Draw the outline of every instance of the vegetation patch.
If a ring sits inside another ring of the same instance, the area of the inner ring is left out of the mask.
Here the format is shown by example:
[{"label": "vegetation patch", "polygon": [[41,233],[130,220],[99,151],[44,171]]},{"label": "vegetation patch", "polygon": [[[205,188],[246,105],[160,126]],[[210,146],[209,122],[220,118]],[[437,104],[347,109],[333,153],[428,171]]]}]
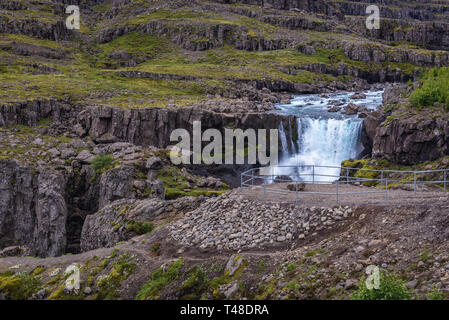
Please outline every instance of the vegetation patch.
[{"label": "vegetation patch", "polygon": [[180,259],[169,265],[164,268],[160,268],[153,272],[150,276],[150,280],[142,286],[137,295],[135,299],[142,300],[149,300],[158,299],[161,291],[168,285],[172,282],[179,278],[181,268],[184,264],[184,260]]},{"label": "vegetation patch", "polygon": [[15,273],[10,271],[5,273],[0,274],[0,291],[8,298],[14,300],[24,300],[29,299],[42,288],[42,283],[40,279],[36,276],[26,271]]},{"label": "vegetation patch", "polygon": [[116,161],[114,157],[111,155],[96,155],[91,161],[91,165],[95,172],[98,173],[104,172],[111,168],[115,165]]},{"label": "vegetation patch", "polygon": [[405,282],[396,276],[382,270],[380,273],[380,277],[378,289],[374,288],[368,288],[364,277],[360,280],[358,290],[350,297],[354,300],[410,300],[413,294],[411,290],[407,289]]}]

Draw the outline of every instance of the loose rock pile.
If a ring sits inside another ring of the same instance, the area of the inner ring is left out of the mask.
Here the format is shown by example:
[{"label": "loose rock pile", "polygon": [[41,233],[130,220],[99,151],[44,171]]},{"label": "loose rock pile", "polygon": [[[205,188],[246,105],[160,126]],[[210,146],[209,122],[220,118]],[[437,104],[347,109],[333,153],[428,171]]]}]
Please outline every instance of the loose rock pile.
[{"label": "loose rock pile", "polygon": [[236,191],[214,198],[208,199],[197,209],[188,213],[180,220],[170,226],[172,238],[187,246],[196,246],[202,249],[210,248],[238,250],[254,248],[272,244],[281,244],[298,239],[304,239],[309,235],[322,229],[329,228],[337,222],[351,215],[352,211],[349,207],[321,208],[314,207],[306,208],[291,204],[270,204],[246,199]]}]

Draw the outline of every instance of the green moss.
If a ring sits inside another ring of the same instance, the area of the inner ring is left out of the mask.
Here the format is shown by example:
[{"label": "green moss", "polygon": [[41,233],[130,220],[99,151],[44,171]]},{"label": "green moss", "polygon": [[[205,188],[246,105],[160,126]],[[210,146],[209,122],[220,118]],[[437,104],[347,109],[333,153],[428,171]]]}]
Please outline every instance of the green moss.
[{"label": "green moss", "polygon": [[42,288],[42,283],[40,279],[34,275],[28,272],[24,271],[19,273],[14,274],[14,272],[8,272],[0,274],[0,290],[7,298],[15,300],[24,300],[29,299]]},{"label": "green moss", "polygon": [[150,276],[150,280],[142,286],[137,295],[135,299],[142,300],[158,299],[161,291],[169,284],[179,278],[181,268],[184,264],[184,260],[180,259],[167,266],[165,271],[161,268],[153,272]]},{"label": "green moss", "polygon": [[100,281],[97,282],[98,288],[99,290],[94,297],[94,299],[105,300],[110,300],[119,298],[118,290],[120,287],[122,282],[128,278],[129,276],[133,274],[136,268],[135,264],[131,262],[132,258],[129,253],[125,253],[112,265],[110,273],[104,278]]},{"label": "green moss", "polygon": [[93,169],[94,169],[96,173],[104,172],[113,167],[116,161],[114,157],[111,155],[96,155],[91,161],[91,165]]},{"label": "green moss", "polygon": [[149,222],[132,221],[127,224],[126,229],[129,232],[134,232],[139,235],[146,234],[150,233],[154,228],[153,224]]},{"label": "green moss", "polygon": [[206,272],[204,271],[202,266],[199,266],[188,272],[188,276],[187,280],[183,283],[182,288],[183,295],[182,299],[189,300],[196,300],[200,299],[203,294],[204,294],[208,287],[209,279]]}]

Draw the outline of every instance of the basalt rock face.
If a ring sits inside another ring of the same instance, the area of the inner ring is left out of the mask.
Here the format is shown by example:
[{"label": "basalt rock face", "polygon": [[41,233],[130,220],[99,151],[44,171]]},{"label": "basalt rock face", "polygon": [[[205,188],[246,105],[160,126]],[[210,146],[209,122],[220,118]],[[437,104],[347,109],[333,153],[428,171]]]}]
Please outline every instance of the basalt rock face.
[{"label": "basalt rock face", "polygon": [[132,184],[133,174],[133,169],[130,167],[122,167],[110,170],[101,176],[100,182],[99,203],[99,208],[103,208],[110,203],[118,199],[127,198],[132,198],[133,196]]},{"label": "basalt rock face", "polygon": [[91,107],[81,112],[77,118],[78,122],[89,135],[95,139],[100,139],[105,138],[129,142],[138,145],[149,145],[164,148],[171,144],[170,135],[175,129],[185,129],[192,133],[194,121],[201,121],[202,131],[210,128],[221,129],[229,125],[238,128],[246,129],[250,128],[257,129],[277,129],[281,121],[287,121],[288,118],[279,115],[262,113],[238,114],[222,114],[199,109],[190,108],[173,110],[167,109],[131,109],[125,110],[114,108],[105,108]]},{"label": "basalt rock face", "polygon": [[36,195],[37,198],[35,211],[36,217],[36,222],[32,250],[33,255],[42,257],[47,256],[57,256],[65,253],[66,247],[66,223],[68,215],[66,200],[66,178],[62,173],[43,171],[38,177],[38,187]]},{"label": "basalt rock face", "polygon": [[133,26],[124,26],[107,29],[101,31],[98,36],[98,40],[102,43],[109,42],[123,35],[133,32],[138,32],[155,36],[162,36],[190,51],[201,51],[223,46],[226,44],[234,46],[237,49],[250,51],[263,50],[275,50],[293,47],[296,41],[284,38],[275,39],[258,36],[253,36],[249,34],[249,30],[245,27],[207,22],[194,22],[190,21],[184,22],[181,21],[174,24],[168,21],[160,20],[155,20],[143,25]]},{"label": "basalt rock face", "polygon": [[55,122],[61,123],[66,122],[73,118],[76,114],[78,107],[64,102],[58,101],[42,100],[44,101],[37,100],[32,101],[16,103],[9,105],[0,105],[0,126],[26,125],[31,126],[37,125],[39,121],[46,118],[50,118]]},{"label": "basalt rock face", "polygon": [[5,17],[0,16],[0,33],[7,33],[28,35],[34,37],[42,39],[55,40],[55,41],[66,40],[70,39],[72,32],[68,29],[67,29],[62,21],[52,24],[37,20],[11,20]]},{"label": "basalt rock face", "polygon": [[424,110],[421,112],[407,115],[407,109],[391,111],[392,106],[403,106],[409,103],[407,97],[416,86],[397,85],[388,87],[383,94],[383,106],[378,110],[369,114],[364,120],[363,125],[363,142],[366,148],[372,147],[372,155],[374,158],[385,159],[394,162],[408,165],[420,163],[427,161],[432,161],[449,154],[449,120],[436,111],[430,110]]},{"label": "basalt rock face", "polygon": [[31,168],[22,166],[15,160],[0,160],[0,184],[1,192],[0,199],[1,203],[0,216],[0,248],[12,245],[24,245],[30,247],[32,254],[43,257],[60,255],[66,251],[66,221],[68,213],[65,198],[65,185],[66,181],[64,175],[58,172],[43,171],[35,174]]},{"label": "basalt rock face", "polygon": [[203,197],[184,197],[174,200],[167,201],[156,198],[141,200],[125,199],[114,201],[93,215],[88,216],[84,224],[81,237],[81,251],[87,251],[104,247],[110,247],[114,245],[118,242],[128,240],[136,235],[136,231],[132,226],[139,223],[143,223],[149,221],[156,223],[165,219],[172,218],[195,209],[204,201]]},{"label": "basalt rock face", "polygon": [[265,8],[269,8],[283,10],[288,10],[295,9],[317,13],[332,15],[336,13],[334,6],[329,1],[317,0],[218,0],[215,2],[228,3],[239,3],[253,5],[261,6]]},{"label": "basalt rock face", "polygon": [[377,130],[373,146],[373,157],[384,158],[393,162],[405,164],[414,164],[422,162],[435,160],[445,155],[449,155],[449,120],[443,118],[419,119],[419,115],[404,119],[396,119],[382,124]]},{"label": "basalt rock face", "polygon": [[36,217],[35,208],[36,204],[35,193],[37,182],[37,178],[29,167],[22,166],[17,161],[11,160],[0,160],[0,247],[2,248],[18,244],[24,244],[28,245],[32,243]]}]

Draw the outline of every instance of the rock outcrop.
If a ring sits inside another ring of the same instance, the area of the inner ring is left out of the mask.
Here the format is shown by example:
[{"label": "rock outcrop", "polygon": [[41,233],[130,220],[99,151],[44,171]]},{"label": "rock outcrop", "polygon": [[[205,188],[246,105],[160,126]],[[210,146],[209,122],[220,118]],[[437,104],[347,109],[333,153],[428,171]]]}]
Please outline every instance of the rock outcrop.
[{"label": "rock outcrop", "polygon": [[55,256],[63,254],[66,248],[66,224],[68,213],[65,200],[66,194],[65,176],[61,173],[48,171],[36,172],[29,167],[22,166],[16,160],[0,160],[0,187],[1,191],[0,198],[1,205],[0,214],[0,247],[15,245],[24,245],[30,247],[32,255],[42,256]]},{"label": "rock outcrop", "polygon": [[[109,247],[113,246],[118,242],[128,240],[134,236],[151,231],[151,229],[169,218],[173,219],[198,207],[200,203],[204,201],[204,197],[184,197],[174,200],[162,200],[157,198],[153,198],[145,200],[138,200],[126,199],[118,200],[108,205],[93,215],[88,216],[84,224],[81,237],[81,251],[87,251],[104,247]],[[143,227],[139,231],[139,225]],[[144,226],[145,222],[147,225],[146,229]]]}]

